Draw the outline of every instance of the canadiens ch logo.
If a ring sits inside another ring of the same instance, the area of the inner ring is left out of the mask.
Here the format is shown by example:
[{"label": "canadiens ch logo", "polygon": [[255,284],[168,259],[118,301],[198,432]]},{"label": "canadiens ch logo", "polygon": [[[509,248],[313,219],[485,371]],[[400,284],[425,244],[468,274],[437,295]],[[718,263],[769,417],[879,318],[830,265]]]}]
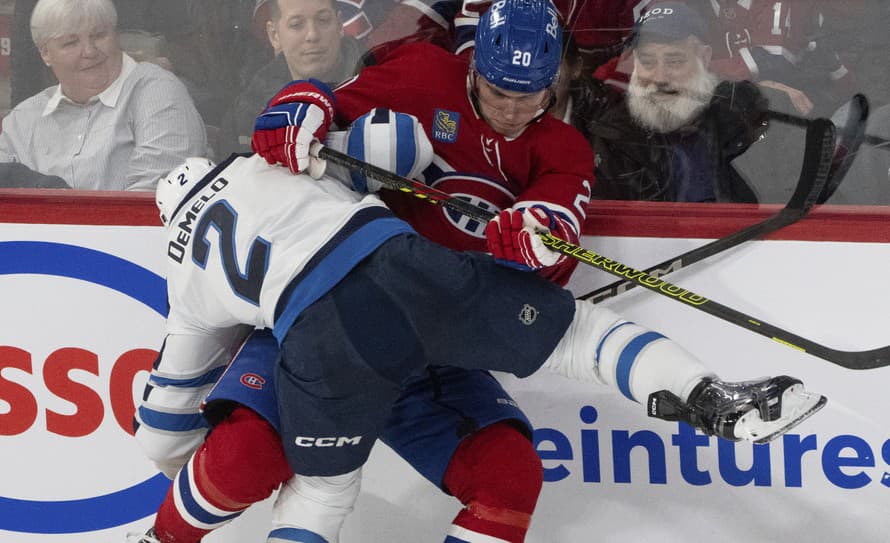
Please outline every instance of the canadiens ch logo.
[{"label": "canadiens ch logo", "polygon": [[432,133],[435,140],[447,143],[455,143],[459,126],[460,114],[456,112],[440,109],[436,109],[434,113],[434,123]]},{"label": "canadiens ch logo", "polygon": [[[484,239],[487,224],[459,212],[443,206],[441,210],[452,225],[456,228],[475,238]],[[477,207],[497,213],[501,210],[489,202],[478,197],[464,194],[452,193],[452,197],[461,199],[470,203]]]},{"label": "canadiens ch logo", "polygon": [[246,373],[241,376],[240,381],[243,385],[249,388],[257,390],[261,390],[266,382],[264,378],[254,373]]}]

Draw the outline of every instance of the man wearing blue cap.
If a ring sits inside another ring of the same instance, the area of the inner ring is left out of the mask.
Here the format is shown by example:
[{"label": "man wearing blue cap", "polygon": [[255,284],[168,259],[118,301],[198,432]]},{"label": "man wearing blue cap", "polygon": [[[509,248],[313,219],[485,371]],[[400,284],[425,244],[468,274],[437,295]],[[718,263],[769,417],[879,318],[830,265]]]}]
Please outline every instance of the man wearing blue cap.
[{"label": "man wearing blue cap", "polygon": [[757,202],[754,191],[729,163],[744,151],[762,134],[767,103],[755,86],[748,82],[721,82],[708,68],[711,58],[711,48],[706,42],[706,25],[695,10],[680,2],[657,3],[640,17],[628,43],[631,49],[633,65],[627,92],[622,94],[596,80],[592,88],[594,100],[588,101],[587,126],[597,158],[597,184],[594,188],[594,197],[610,199],[634,199],[703,202],[725,201]]}]

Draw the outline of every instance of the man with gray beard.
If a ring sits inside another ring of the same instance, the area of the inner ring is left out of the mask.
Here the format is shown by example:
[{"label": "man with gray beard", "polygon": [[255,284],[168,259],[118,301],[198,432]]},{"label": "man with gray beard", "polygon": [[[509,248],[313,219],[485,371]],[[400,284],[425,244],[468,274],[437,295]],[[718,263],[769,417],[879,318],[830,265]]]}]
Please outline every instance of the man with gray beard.
[{"label": "man with gray beard", "polygon": [[626,93],[595,78],[589,87],[589,95],[583,98],[578,117],[587,121],[582,131],[588,135],[596,155],[596,183],[592,191],[595,198],[703,202],[727,201],[756,203],[757,199],[752,189],[731,165],[732,160],[746,151],[761,135],[766,126],[767,101],[752,82],[722,82],[708,70],[712,49],[703,41],[706,31],[702,18],[691,8],[679,2],[660,2],[651,7],[639,20],[628,44],[633,65]]}]

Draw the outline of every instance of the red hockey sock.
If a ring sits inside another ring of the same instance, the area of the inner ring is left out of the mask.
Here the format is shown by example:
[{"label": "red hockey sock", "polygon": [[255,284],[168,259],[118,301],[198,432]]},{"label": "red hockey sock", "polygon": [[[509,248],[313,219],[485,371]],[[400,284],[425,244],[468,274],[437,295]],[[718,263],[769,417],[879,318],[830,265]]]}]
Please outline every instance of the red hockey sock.
[{"label": "red hockey sock", "polygon": [[510,424],[503,422],[485,428],[462,442],[452,458],[446,471],[444,482],[446,488],[466,506],[454,520],[453,524],[474,532],[501,539],[510,543],[523,543],[543,483],[543,470],[541,462],[531,442]]},{"label": "red hockey sock", "polygon": [[205,441],[179,473],[158,512],[155,522],[155,531],[162,543],[197,543],[206,534],[228,523],[250,505],[266,498],[283,482],[290,478],[292,473],[284,454],[279,435],[265,420],[250,409],[239,408],[213,429]]}]

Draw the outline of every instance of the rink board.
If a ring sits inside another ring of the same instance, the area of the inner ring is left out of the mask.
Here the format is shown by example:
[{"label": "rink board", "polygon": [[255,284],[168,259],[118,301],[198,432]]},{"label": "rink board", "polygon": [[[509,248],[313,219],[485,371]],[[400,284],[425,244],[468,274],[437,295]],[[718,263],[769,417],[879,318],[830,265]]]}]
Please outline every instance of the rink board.
[{"label": "rink board", "polygon": [[[837,367],[668,299],[636,289],[606,303],[629,318],[671,336],[705,361],[724,378],[738,380],[779,373],[793,374],[830,398],[824,411],[769,445],[733,444],[694,434],[685,426],[646,418],[643,408],[609,391],[546,374],[523,380],[499,376],[533,421],[547,479],[528,539],[530,543],[609,541],[810,541],[882,541],[886,536],[886,503],[890,494],[890,430],[886,423],[890,368],[856,372]],[[162,338],[164,317],[163,237],[148,198],[115,202],[113,213],[103,208],[109,202],[85,199],[67,211],[55,201],[29,202],[30,212],[0,204],[5,222],[0,227],[0,543],[120,542],[128,530],[144,530],[168,483],[143,458],[128,430],[133,409]],[[877,213],[870,233],[859,224],[838,233],[830,218],[805,221],[799,238],[757,241],[672,275],[671,281],[714,300],[828,346],[846,350],[862,350],[890,344],[890,293],[885,278],[890,265],[889,215]],[[362,495],[345,528],[342,543],[439,542],[459,504],[437,492],[384,446],[377,446],[365,471]],[[608,212],[592,218],[592,228],[610,235],[584,237],[583,246],[640,268],[706,242],[684,231],[688,222],[723,224],[718,214],[678,221],[676,228],[661,228],[669,237],[651,237],[644,224],[615,233],[616,216]],[[261,541],[271,513],[268,500],[210,538],[207,542]],[[578,271],[570,286],[578,295],[612,280],[606,273],[587,268]],[[819,230],[837,234],[825,242],[810,239]]]}]

